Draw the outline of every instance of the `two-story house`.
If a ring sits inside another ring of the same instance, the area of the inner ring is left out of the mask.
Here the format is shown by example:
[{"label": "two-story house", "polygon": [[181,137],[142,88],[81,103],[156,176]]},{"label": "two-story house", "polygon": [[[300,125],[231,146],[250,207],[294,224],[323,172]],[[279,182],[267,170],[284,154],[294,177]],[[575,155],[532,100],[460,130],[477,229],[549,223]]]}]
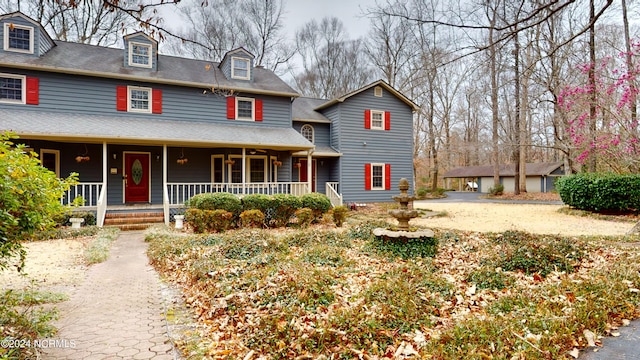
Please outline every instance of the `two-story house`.
[{"label": "two-story house", "polygon": [[172,209],[179,207],[191,196],[204,192],[231,192],[239,195],[255,193],[283,193],[302,194],[312,191],[328,192],[334,203],[390,201],[392,193],[391,184],[403,177],[412,178],[412,113],[417,106],[382,80],[335,100],[301,99],[299,94],[271,71],[254,65],[254,56],[242,47],[228,52],[219,63],[158,54],[158,42],[141,32],[123,36],[123,49],[110,48],[52,40],[42,26],[20,12],[0,15],[0,131],[11,131],[20,135],[20,141],[39,154],[42,164],[60,176],[75,172],[79,174],[79,184],[71,189],[62,201],[66,203],[82,195],[87,209],[96,211],[98,224],[102,225],[108,212],[154,209],[161,211],[165,222],[169,222]]}]

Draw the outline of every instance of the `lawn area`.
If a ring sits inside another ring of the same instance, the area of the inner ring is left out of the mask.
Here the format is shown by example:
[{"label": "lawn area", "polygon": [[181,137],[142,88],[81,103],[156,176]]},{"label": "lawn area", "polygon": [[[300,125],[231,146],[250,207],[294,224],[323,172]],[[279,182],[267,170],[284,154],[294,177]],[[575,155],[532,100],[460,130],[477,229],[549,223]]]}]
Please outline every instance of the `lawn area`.
[{"label": "lawn area", "polygon": [[570,352],[588,346],[585,330],[603,336],[615,333],[617,326],[640,316],[640,250],[637,237],[587,237],[531,234],[517,231],[494,233],[434,229],[439,245],[435,257],[419,257],[428,253],[422,246],[385,243],[371,236],[372,229],[382,225],[383,212],[350,217],[343,229],[324,224],[304,229],[291,228],[276,230],[244,229],[218,234],[199,235],[155,229],[146,233],[152,265],[167,279],[182,288],[185,301],[196,315],[199,326],[178,344],[186,358],[236,358],[245,359],[378,358],[489,359],[548,359],[571,358]]}]

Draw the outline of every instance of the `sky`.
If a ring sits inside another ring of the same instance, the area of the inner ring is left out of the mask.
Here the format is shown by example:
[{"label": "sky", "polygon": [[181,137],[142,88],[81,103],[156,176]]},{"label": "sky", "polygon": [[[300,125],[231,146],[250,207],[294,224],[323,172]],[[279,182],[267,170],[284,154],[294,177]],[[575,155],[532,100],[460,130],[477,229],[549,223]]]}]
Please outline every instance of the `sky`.
[{"label": "sky", "polygon": [[320,20],[324,17],[337,17],[343,22],[350,39],[355,39],[366,35],[369,27],[369,20],[361,15],[366,8],[376,5],[374,0],[286,0],[285,11],[285,24],[288,35],[292,40],[296,30],[313,19]]}]

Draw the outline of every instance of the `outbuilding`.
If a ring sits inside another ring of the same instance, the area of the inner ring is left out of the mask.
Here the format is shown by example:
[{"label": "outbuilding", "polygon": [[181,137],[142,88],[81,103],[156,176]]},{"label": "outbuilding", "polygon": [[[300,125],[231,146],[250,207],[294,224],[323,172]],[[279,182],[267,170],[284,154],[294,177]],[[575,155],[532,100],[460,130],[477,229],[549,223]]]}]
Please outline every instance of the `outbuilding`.
[{"label": "outbuilding", "polygon": [[[458,187],[460,191],[467,188],[466,184],[475,182],[479,192],[487,193],[494,184],[493,178],[494,170],[492,165],[485,166],[469,166],[456,168],[449,171],[444,174],[447,188],[454,186]],[[563,162],[547,162],[545,163],[527,163],[525,170],[527,180],[526,185],[527,192],[549,192],[555,189],[554,183],[556,178],[565,175]],[[502,164],[499,169],[500,182],[504,187],[505,191],[513,191],[515,182],[515,164]],[[452,179],[457,180],[457,184],[451,181]]]}]

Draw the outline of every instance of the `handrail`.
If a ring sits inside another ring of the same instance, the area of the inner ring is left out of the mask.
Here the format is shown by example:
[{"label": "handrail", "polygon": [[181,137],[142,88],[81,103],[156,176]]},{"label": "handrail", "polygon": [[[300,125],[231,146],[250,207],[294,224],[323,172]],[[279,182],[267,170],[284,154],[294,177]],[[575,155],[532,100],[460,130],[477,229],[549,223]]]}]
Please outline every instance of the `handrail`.
[{"label": "handrail", "polygon": [[107,205],[106,197],[107,189],[107,185],[106,187],[104,183],[101,188],[100,193],[97,204],[97,226],[99,227],[103,227],[106,213]]},{"label": "handrail", "polygon": [[329,199],[334,207],[339,206],[341,206],[343,201],[342,195],[338,192],[339,186],[339,182],[326,182],[325,189],[326,194]]},{"label": "handrail", "polygon": [[169,225],[170,221],[170,205],[168,191],[168,187],[164,187],[163,192],[163,209],[164,219],[165,225]]}]

